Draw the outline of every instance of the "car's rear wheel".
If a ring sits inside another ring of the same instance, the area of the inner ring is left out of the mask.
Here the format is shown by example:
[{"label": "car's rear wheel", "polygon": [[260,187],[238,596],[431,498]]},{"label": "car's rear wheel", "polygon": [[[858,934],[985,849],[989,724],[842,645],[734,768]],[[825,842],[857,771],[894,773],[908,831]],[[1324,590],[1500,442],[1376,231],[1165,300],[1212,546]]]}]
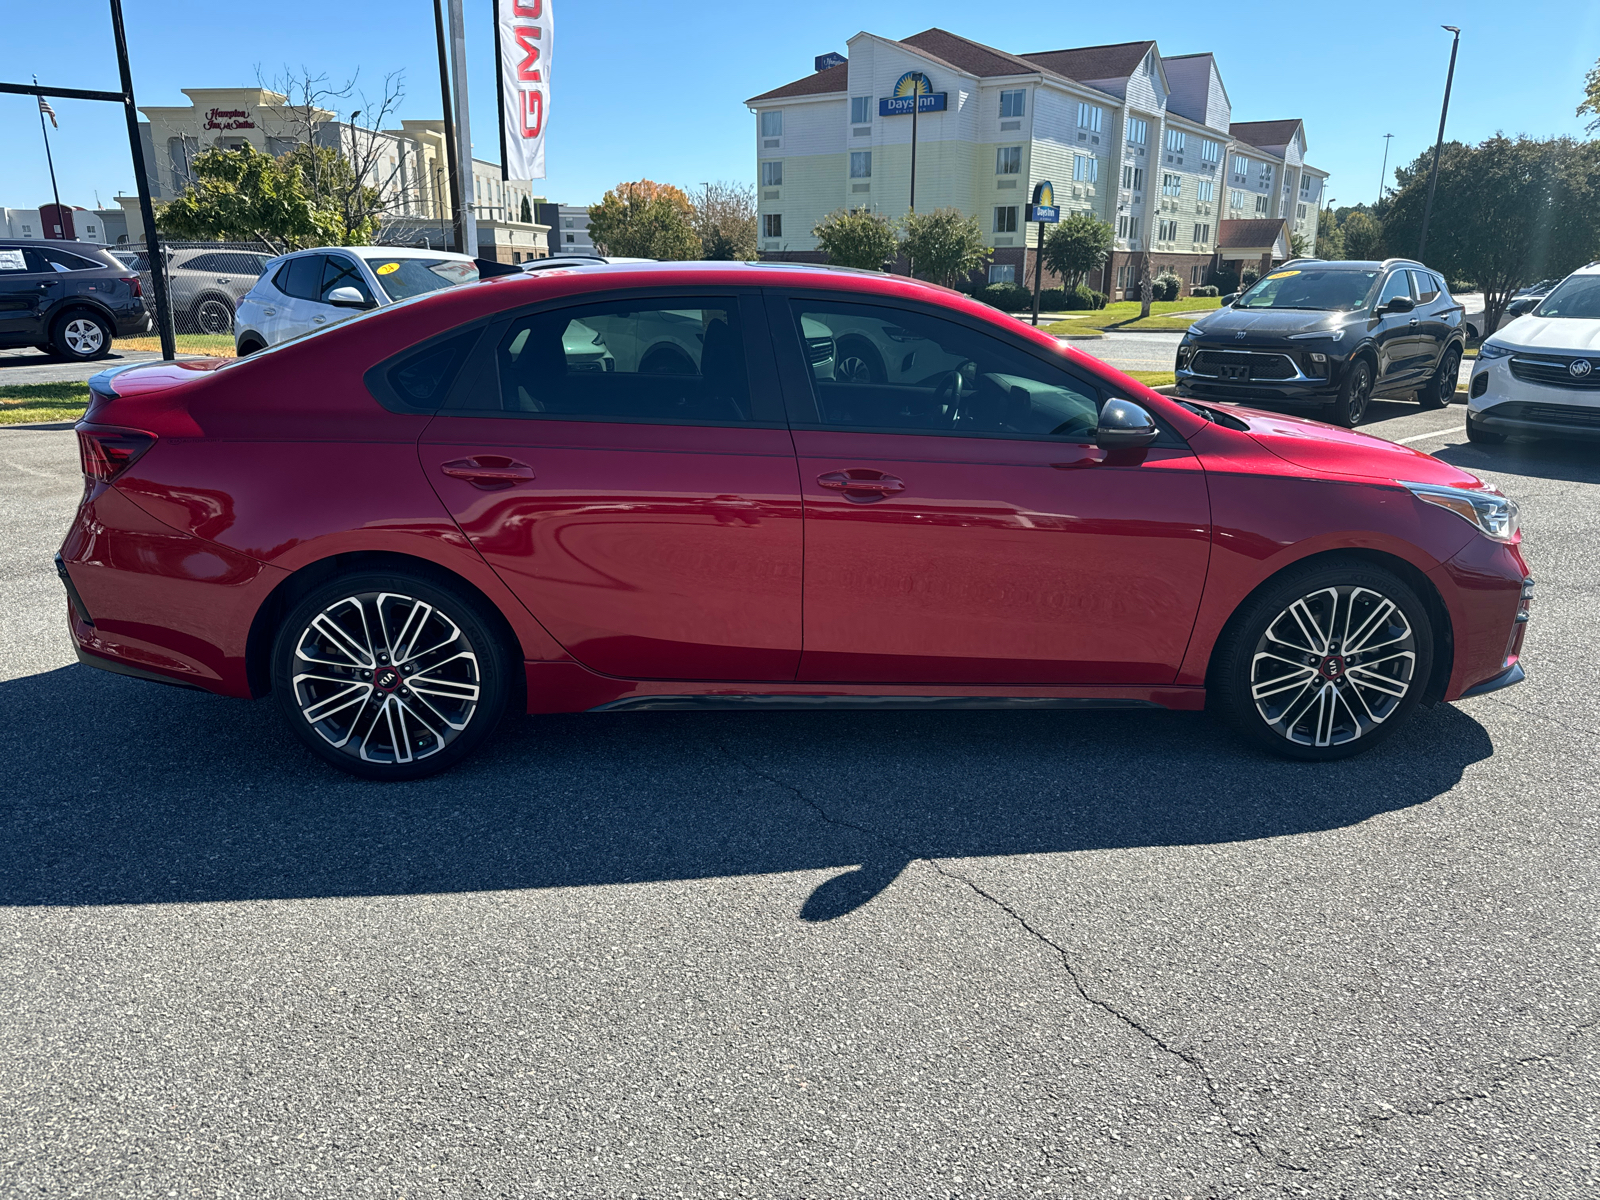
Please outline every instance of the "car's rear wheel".
[{"label": "car's rear wheel", "polygon": [[1415,710],[1432,669],[1433,633],[1427,608],[1402,578],[1382,568],[1352,560],[1331,562],[1290,571],[1249,601],[1231,622],[1215,654],[1208,686],[1214,710],[1245,737],[1279,755],[1307,760],[1331,760],[1358,754],[1392,735]]},{"label": "car's rear wheel", "polygon": [[247,338],[240,341],[236,347],[236,356],[242,358],[258,352],[266,347],[264,343],[256,339]]},{"label": "car's rear wheel", "polygon": [[349,773],[378,780],[408,780],[435,774],[460,762],[489,736],[506,709],[511,658],[478,607],[450,588],[413,574],[356,573],[331,581],[299,601],[280,626],[273,650],[273,689],[279,709],[295,735],[320,759]]},{"label": "car's rear wheel", "polygon": [[113,332],[108,322],[98,314],[83,308],[62,314],[52,326],[51,346],[57,356],[74,361],[90,361],[105,357],[111,349]]},{"label": "car's rear wheel", "polygon": [[1418,391],[1418,401],[1424,409],[1435,409],[1447,406],[1454,397],[1459,381],[1459,370],[1462,354],[1459,346],[1452,345],[1447,348],[1434,376],[1425,387]]},{"label": "car's rear wheel", "polygon": [[1374,375],[1370,364],[1365,358],[1357,358],[1347,369],[1337,398],[1330,407],[1329,419],[1332,423],[1352,428],[1359,424],[1364,416],[1373,391]]},{"label": "car's rear wheel", "polygon": [[1506,435],[1481,428],[1473,419],[1470,411],[1465,418],[1465,430],[1468,440],[1473,443],[1497,445],[1504,443]]}]

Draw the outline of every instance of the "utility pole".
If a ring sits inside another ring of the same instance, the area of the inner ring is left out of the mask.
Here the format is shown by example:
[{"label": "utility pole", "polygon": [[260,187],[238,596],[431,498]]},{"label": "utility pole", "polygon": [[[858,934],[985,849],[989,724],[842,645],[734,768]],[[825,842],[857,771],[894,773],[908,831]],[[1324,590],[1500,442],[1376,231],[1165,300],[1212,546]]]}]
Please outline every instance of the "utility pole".
[{"label": "utility pole", "polygon": [[1383,158],[1383,164],[1380,174],[1380,186],[1377,198],[1377,205],[1382,206],[1387,180],[1387,158],[1390,148],[1391,139],[1395,136],[1391,133],[1387,133],[1383,136],[1385,140],[1385,148]]},{"label": "utility pole", "polygon": [[474,257],[479,254],[475,210],[475,187],[472,166],[472,143],[468,102],[465,35],[462,0],[448,0],[449,9],[451,64],[456,101],[455,108],[456,119],[459,186],[462,203],[462,212],[459,226],[462,236],[461,253]]},{"label": "utility pole", "polygon": [[1453,34],[1452,48],[1439,126],[1425,206],[1417,256],[1419,261],[1424,261],[1429,226],[1435,194],[1439,164],[1459,41],[1460,29],[1452,26],[1440,26]]},{"label": "utility pole", "polygon": [[[458,176],[458,159],[455,128],[452,111],[449,64],[442,0],[434,0],[444,131],[444,154],[454,236],[453,248],[459,252],[464,244],[462,225],[462,209]],[[451,243],[447,242],[444,249],[451,249]],[[443,209],[441,196],[441,217]]]}]

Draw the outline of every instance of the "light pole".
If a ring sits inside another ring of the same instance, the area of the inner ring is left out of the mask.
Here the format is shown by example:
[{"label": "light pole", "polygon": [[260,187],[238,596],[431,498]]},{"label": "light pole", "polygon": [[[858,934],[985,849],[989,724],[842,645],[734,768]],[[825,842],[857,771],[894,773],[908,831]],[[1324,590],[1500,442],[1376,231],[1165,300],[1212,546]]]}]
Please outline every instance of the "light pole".
[{"label": "light pole", "polygon": [[1387,156],[1389,152],[1391,140],[1394,136],[1391,132],[1384,135],[1385,147],[1383,158],[1383,163],[1380,175],[1380,186],[1376,204],[1381,205],[1383,201],[1387,178]]},{"label": "light pole", "polygon": [[1440,26],[1453,34],[1452,48],[1437,137],[1424,212],[1417,257],[1420,262],[1424,260],[1429,226],[1437,181],[1437,177],[1448,108],[1459,42],[1460,28],[1451,26]]},{"label": "light pole", "polygon": [[928,85],[926,75],[920,72],[910,74],[913,93],[912,115],[913,115],[911,144],[909,209],[913,214],[915,210],[915,176],[917,141],[917,129],[918,115],[923,88]]}]

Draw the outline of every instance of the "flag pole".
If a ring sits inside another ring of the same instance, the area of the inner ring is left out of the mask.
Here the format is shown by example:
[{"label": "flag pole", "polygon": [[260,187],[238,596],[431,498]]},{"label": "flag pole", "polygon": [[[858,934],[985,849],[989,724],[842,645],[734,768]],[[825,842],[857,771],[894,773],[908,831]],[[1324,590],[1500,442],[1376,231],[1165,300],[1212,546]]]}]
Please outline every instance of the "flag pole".
[{"label": "flag pole", "polygon": [[[43,136],[56,211],[56,219],[65,241],[67,221],[63,215],[59,195],[45,120],[47,103],[42,95],[38,99],[40,110],[41,131]],[[38,86],[37,76],[33,75],[34,86]]]}]

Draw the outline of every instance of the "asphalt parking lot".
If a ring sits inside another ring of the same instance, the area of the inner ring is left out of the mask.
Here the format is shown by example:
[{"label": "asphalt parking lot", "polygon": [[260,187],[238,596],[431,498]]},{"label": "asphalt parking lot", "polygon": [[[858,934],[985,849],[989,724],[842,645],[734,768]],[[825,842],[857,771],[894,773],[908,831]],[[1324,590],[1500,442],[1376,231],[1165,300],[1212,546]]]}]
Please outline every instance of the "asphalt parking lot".
[{"label": "asphalt parking lot", "polygon": [[1538,594],[1520,688],[1432,710],[1369,756],[1331,765],[1262,758],[1198,715],[1008,712],[579,715],[511,720],[490,750],[444,778],[385,788],[329,773],[279,729],[273,709],[118,678],[74,665],[51,558],[82,489],[71,432],[0,429],[0,742],[6,761],[0,853],[0,1196],[560,1196],[1581,1197],[1600,1190],[1600,813],[1600,585],[1600,445],[1465,443],[1461,411],[1376,401],[1367,429],[1477,470],[1519,500]]}]

